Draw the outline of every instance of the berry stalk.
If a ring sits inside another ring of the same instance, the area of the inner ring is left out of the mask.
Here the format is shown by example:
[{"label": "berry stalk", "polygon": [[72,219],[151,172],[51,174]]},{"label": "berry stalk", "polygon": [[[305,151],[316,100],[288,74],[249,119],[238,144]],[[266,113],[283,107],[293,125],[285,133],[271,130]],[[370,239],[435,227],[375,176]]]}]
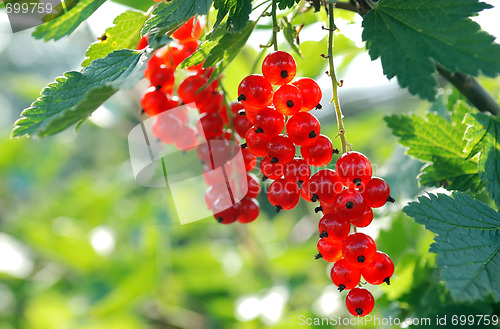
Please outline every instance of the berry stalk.
[{"label": "berry stalk", "polygon": [[335,1],[329,0],[328,13],[329,21],[328,28],[329,32],[328,47],[329,73],[332,83],[332,98],[330,103],[334,103],[338,125],[339,132],[338,136],[340,137],[341,141],[342,150],[342,154],[347,152],[347,148],[349,145],[345,137],[345,131],[343,123],[343,116],[338,97],[338,91],[339,83],[336,77],[334,64],[333,57],[333,43],[334,31],[337,29],[334,22],[334,5]]},{"label": "berry stalk", "polygon": [[273,30],[272,41],[274,48],[275,51],[279,51],[278,50],[277,33],[279,32],[279,28],[277,20],[277,13],[276,15],[277,9],[277,0],[272,0],[272,8],[271,12],[273,25]]}]

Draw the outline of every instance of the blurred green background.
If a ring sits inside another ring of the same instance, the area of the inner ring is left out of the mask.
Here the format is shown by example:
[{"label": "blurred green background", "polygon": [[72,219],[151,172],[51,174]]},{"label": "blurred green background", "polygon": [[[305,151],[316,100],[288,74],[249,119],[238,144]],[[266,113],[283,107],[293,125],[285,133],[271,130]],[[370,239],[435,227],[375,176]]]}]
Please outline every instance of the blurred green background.
[{"label": "blurred green background", "polygon": [[[122,91],[102,107],[76,132],[72,129],[43,140],[9,140],[9,131],[22,110],[35,100],[43,87],[65,71],[78,69],[86,49],[124,7],[107,4],[70,37],[56,42],[45,43],[32,39],[29,31],[12,34],[4,13],[0,12],[0,163],[0,329],[23,328],[36,329],[59,328],[91,329],[164,328],[298,328],[298,317],[350,317],[344,306],[345,293],[338,294],[329,277],[330,264],[315,259],[319,215],[313,212],[314,205],[302,203],[296,209],[275,215],[263,191],[259,198],[262,215],[251,225],[219,225],[211,218],[180,226],[168,189],[148,188],[135,184],[128,153],[127,134],[138,122],[139,96],[146,86],[141,84],[131,91]],[[423,192],[415,180],[422,164],[405,155],[382,119],[385,115],[400,112],[424,112],[431,105],[401,91],[394,80],[388,83],[382,76],[379,62],[370,63],[368,56],[355,41],[338,37],[339,75],[346,83],[340,90],[348,138],[355,149],[365,153],[377,167],[375,172],[389,182],[396,203],[376,210],[374,223],[363,231],[376,238],[378,248],[391,256],[397,269],[390,286],[370,287],[376,298],[376,306],[372,314],[379,317],[417,318],[448,314],[499,314],[500,307],[489,301],[468,305],[454,304],[439,278],[433,255],[427,252],[434,236],[399,211],[411,199]],[[325,51],[325,39],[309,41],[305,35],[301,47],[306,59],[298,61],[300,75],[319,78],[328,104],[329,81],[322,76],[325,69],[319,61],[308,60],[308,54]],[[237,83],[252,70],[248,64],[257,61],[257,50],[249,45],[227,70],[225,84],[234,97]],[[323,123],[323,133],[333,138],[336,134],[336,122],[331,106],[315,112]],[[499,98],[500,79],[482,79],[486,87]],[[252,40],[256,45],[269,37],[260,38],[259,33]],[[441,81],[443,95],[453,92]],[[349,29],[351,17],[345,17],[345,30]],[[310,27],[312,34],[320,28]]]}]

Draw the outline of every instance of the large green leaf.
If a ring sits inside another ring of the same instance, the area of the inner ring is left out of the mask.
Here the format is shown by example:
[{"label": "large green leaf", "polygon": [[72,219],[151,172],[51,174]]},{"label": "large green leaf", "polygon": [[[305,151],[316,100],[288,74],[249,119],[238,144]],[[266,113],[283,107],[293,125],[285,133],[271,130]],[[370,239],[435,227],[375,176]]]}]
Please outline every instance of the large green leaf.
[{"label": "large green leaf", "polygon": [[480,73],[493,77],[500,73],[500,45],[494,43],[494,37],[481,30],[478,24],[468,18],[491,6],[474,0],[421,0],[417,1],[399,0],[380,0],[371,12],[365,15],[363,22],[364,31],[362,35],[372,59],[381,58],[384,74],[389,78],[397,76],[399,83],[402,87],[408,87],[410,92],[427,99],[434,99],[436,92],[436,82],[433,76],[436,61],[452,72],[460,71],[464,73],[476,76]]},{"label": "large green leaf", "polygon": [[278,8],[282,10],[293,7],[296,3],[300,2],[300,0],[277,0],[277,4]]},{"label": "large green leaf", "polygon": [[481,202],[461,192],[454,192],[451,197],[443,194],[434,195],[430,194],[426,197],[420,197],[417,202],[413,202],[404,208],[404,212],[431,231],[437,234],[435,241],[430,250],[437,254],[436,261],[441,270],[441,275],[453,297],[460,301],[476,301],[492,295],[496,300],[500,299],[500,241],[500,214]]},{"label": "large green leaf", "polygon": [[214,8],[218,10],[217,15],[217,19],[212,29],[216,30],[226,16],[228,16],[226,27],[229,31],[234,32],[239,31],[246,26],[249,19],[249,16],[252,11],[252,0],[214,0]]},{"label": "large green leaf", "polygon": [[32,34],[36,39],[43,39],[46,41],[52,39],[57,40],[67,35],[70,35],[78,26],[95,12],[106,0],[80,0],[75,6],[66,13],[61,16],[42,25],[38,26]]},{"label": "large green leaf", "polygon": [[142,52],[124,49],[113,52],[102,59],[95,60],[81,72],[70,71],[58,78],[41,92],[41,96],[28,108],[23,111],[12,132],[12,137],[30,136],[43,137],[59,132],[87,117],[120,88],[130,88],[143,77],[143,71],[146,60],[146,55]]},{"label": "large green leaf", "polygon": [[160,32],[165,32],[174,28],[183,22],[195,15],[203,15],[207,14],[210,8],[212,0],[174,0],[170,1],[161,1],[153,11],[151,17],[147,20],[141,33],[143,36],[147,34],[156,34]]},{"label": "large green leaf", "polygon": [[152,0],[143,0],[139,1],[135,0],[111,0],[114,2],[122,4],[130,7],[136,9],[146,12],[151,6],[155,4]]},{"label": "large green leaf", "polygon": [[104,34],[105,38],[101,38],[101,40],[91,45],[86,54],[86,57],[82,64],[82,67],[88,66],[93,60],[104,57],[112,51],[125,48],[131,49],[135,49],[140,39],[140,32],[147,17],[144,13],[135,11],[127,11],[115,18],[113,27],[108,28]]},{"label": "large green leaf", "polygon": [[469,125],[465,138],[470,140],[467,149],[473,156],[475,150],[479,151],[479,158],[478,167],[481,180],[485,182],[487,191],[498,207],[500,207],[500,119],[483,113],[468,114],[465,119],[465,123]]}]

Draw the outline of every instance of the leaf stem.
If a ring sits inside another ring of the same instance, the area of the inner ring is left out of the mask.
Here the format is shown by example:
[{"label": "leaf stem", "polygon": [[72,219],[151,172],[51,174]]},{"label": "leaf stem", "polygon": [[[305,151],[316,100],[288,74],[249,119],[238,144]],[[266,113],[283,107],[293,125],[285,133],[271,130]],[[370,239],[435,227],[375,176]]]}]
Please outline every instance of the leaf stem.
[{"label": "leaf stem", "polygon": [[277,0],[272,0],[272,8],[271,12],[273,25],[273,29],[272,42],[274,46],[274,50],[277,51],[278,51],[277,33],[279,32],[279,28],[277,20],[277,13],[276,15],[277,9]]},{"label": "leaf stem", "polygon": [[338,95],[338,87],[343,82],[338,82],[336,77],[333,56],[333,43],[334,31],[337,29],[334,22],[334,0],[329,0],[328,13],[329,21],[328,28],[329,32],[328,45],[329,76],[330,76],[332,84],[332,98],[330,103],[334,103],[338,125],[339,132],[337,136],[340,137],[342,149],[342,154],[347,152],[347,147],[350,146],[345,137],[345,129],[343,123],[343,114],[341,109],[339,100]]}]

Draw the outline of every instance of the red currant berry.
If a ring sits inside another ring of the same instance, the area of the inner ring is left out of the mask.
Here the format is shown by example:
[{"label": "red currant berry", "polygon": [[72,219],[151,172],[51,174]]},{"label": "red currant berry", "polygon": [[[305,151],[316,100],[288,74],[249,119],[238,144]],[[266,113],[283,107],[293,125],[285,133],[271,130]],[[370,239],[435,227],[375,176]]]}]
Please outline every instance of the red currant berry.
[{"label": "red currant berry", "polygon": [[218,199],[213,206],[213,211],[215,219],[220,223],[225,224],[229,224],[235,222],[240,216],[241,212],[239,203],[234,204],[228,207],[228,200],[224,199]]},{"label": "red currant berry", "polygon": [[288,163],[294,159],[295,153],[295,146],[291,140],[287,136],[283,135],[279,135],[270,139],[266,148],[267,156],[271,159],[271,163],[275,163],[280,162],[278,163],[284,164]]},{"label": "red currant berry", "polygon": [[247,198],[255,198],[259,195],[261,190],[261,186],[258,178],[252,173],[248,173],[247,176],[247,181],[248,191],[246,195]]},{"label": "red currant berry", "polygon": [[361,277],[361,273],[360,269],[354,266],[348,262],[344,259],[340,259],[336,261],[330,273],[331,281],[337,286],[339,291],[347,290],[355,288],[359,284]]},{"label": "red currant berry", "polygon": [[319,167],[325,166],[330,163],[333,156],[333,146],[331,140],[327,136],[323,135],[319,135],[311,144],[301,147],[301,154],[304,159],[312,166]]},{"label": "red currant berry", "polygon": [[373,239],[367,235],[363,233],[358,233],[350,234],[344,241],[342,249],[342,253],[345,259],[349,262],[353,264],[358,267],[364,266],[369,263],[376,253],[376,245]]},{"label": "red currant berry", "polygon": [[349,220],[352,220],[359,217],[363,215],[366,208],[364,200],[361,194],[354,190],[348,189],[344,189],[336,196],[334,202],[337,206],[337,211],[340,215]]},{"label": "red currant berry", "polygon": [[286,130],[289,137],[295,145],[303,146],[311,144],[320,134],[320,124],[317,118],[311,114],[306,112],[299,112],[291,117],[288,121],[286,125]]},{"label": "red currant berry", "polygon": [[302,95],[300,89],[292,85],[283,85],[278,88],[275,92],[272,99],[274,107],[278,111],[284,115],[293,115],[299,112],[302,107]]},{"label": "red currant berry", "polygon": [[178,89],[177,92],[183,103],[188,104],[196,101],[196,94],[200,88],[206,84],[208,80],[202,76],[198,75],[193,75],[195,76],[190,76],[183,80]]},{"label": "red currant berry", "polygon": [[259,216],[260,210],[258,201],[256,199],[252,198],[244,197],[240,202],[240,208],[241,212],[240,216],[237,220],[241,223],[249,223],[253,221]]},{"label": "red currant berry", "polygon": [[198,145],[197,131],[194,127],[187,125],[182,127],[177,138],[175,139],[174,144],[176,148],[182,151],[187,151],[192,150]]},{"label": "red currant berry", "polygon": [[279,135],[282,131],[285,125],[285,119],[283,115],[277,111],[270,107],[266,107],[258,112],[254,120],[255,132],[257,133],[261,133],[269,138]]},{"label": "red currant berry", "polygon": [[258,157],[262,157],[266,156],[267,152],[266,148],[269,141],[269,139],[267,138],[262,134],[255,133],[253,126],[247,133],[245,136],[246,144],[248,148],[252,153],[254,155]]},{"label": "red currant berry", "polygon": [[320,209],[317,210],[321,210],[323,214],[328,214],[333,213],[337,215],[338,216],[337,210],[336,209],[336,205],[333,203],[328,203],[320,201]]},{"label": "red currant berry", "polygon": [[214,169],[223,165],[229,160],[232,151],[230,143],[226,140],[221,139],[221,137],[215,137],[214,139],[206,141],[206,142],[198,145],[197,150],[197,154],[199,158],[213,169]]},{"label": "red currant berry", "polygon": [[310,180],[311,172],[311,168],[304,159],[300,158],[294,158],[293,160],[285,165],[285,172],[284,174],[286,179],[289,180],[294,181],[298,183],[299,188],[301,188],[303,184],[308,182]]},{"label": "red currant berry", "polygon": [[169,103],[169,99],[162,91],[158,90],[153,86],[148,88],[142,96],[141,101],[141,106],[147,115],[151,116],[151,117],[163,112],[167,109],[163,106],[168,103]]},{"label": "red currant berry", "polygon": [[218,136],[222,136],[223,132],[223,121],[220,116],[214,113],[202,113],[197,124],[198,131],[204,135],[206,140],[212,139]]},{"label": "red currant berry", "polygon": [[240,82],[238,89],[238,100],[242,102],[244,105],[248,105],[252,107],[258,107],[262,108],[266,106],[271,102],[273,93],[273,89],[271,85],[262,75],[258,75],[254,74],[246,77]]},{"label": "red currant berry", "polygon": [[328,262],[335,262],[341,258],[342,258],[342,242],[340,241],[327,238],[319,238],[317,245],[318,254],[316,255],[316,259],[322,258]]},{"label": "red currant berry", "polygon": [[356,151],[353,151],[342,154],[340,158],[337,160],[335,169],[339,178],[345,186],[350,187],[355,187],[359,188],[363,185],[367,184],[371,178],[372,174],[372,167],[367,157],[361,153]]},{"label": "red currant berry", "polygon": [[285,170],[285,165],[281,163],[277,162],[278,163],[272,163],[270,158],[269,157],[265,157],[261,160],[260,165],[260,169],[264,179],[270,179],[274,180],[282,178],[284,174]]},{"label": "red currant berry", "polygon": [[247,172],[250,171],[256,167],[257,161],[256,157],[252,154],[248,148],[246,148],[242,150],[243,159],[245,164],[245,169]]},{"label": "red currant berry", "polygon": [[374,298],[372,294],[368,290],[364,288],[356,287],[349,291],[346,297],[346,306],[348,310],[352,315],[357,316],[364,316],[368,314],[373,310],[374,306]]},{"label": "red currant berry", "polygon": [[332,240],[342,241],[349,235],[350,229],[350,224],[348,221],[333,213],[329,213],[331,214],[326,214],[320,219],[318,227],[321,239],[327,237]]},{"label": "red currant berry", "polygon": [[321,89],[317,83],[313,79],[307,78],[302,78],[295,80],[292,84],[299,88],[301,90],[303,97],[303,102],[301,111],[304,112],[309,111],[315,108],[321,109],[320,101],[322,97],[322,93]]},{"label": "red currant berry", "polygon": [[390,285],[390,278],[394,272],[394,265],[390,257],[386,254],[378,250],[375,255],[371,260],[371,261],[361,268],[361,273],[366,281],[371,284],[376,285],[382,284],[384,282]]},{"label": "red currant berry", "polygon": [[225,113],[227,119],[227,113],[223,103],[224,96],[222,92],[217,92],[209,91],[209,88],[205,88],[200,91],[195,97],[195,102],[198,109],[200,113],[220,113],[222,119],[222,114]]},{"label": "red currant berry", "polygon": [[166,112],[157,116],[156,116],[152,126],[153,135],[160,139],[163,143],[168,144],[173,143],[178,136],[180,132],[183,125],[180,119],[170,114],[170,112]]},{"label": "red currant berry", "polygon": [[273,182],[269,187],[267,192],[267,196],[270,203],[275,206],[277,213],[281,210],[289,210],[294,208],[298,203],[300,197],[299,190],[296,183],[283,179],[278,179]]},{"label": "red currant berry", "polygon": [[190,41],[197,40],[201,37],[202,32],[202,28],[199,20],[193,17],[176,30],[172,35],[173,38],[179,41],[179,43],[185,43]]},{"label": "red currant berry", "polygon": [[206,189],[204,197],[206,205],[207,205],[208,209],[212,210],[216,201],[220,199],[230,199],[230,197],[227,184],[223,184],[219,183],[210,186]]},{"label": "red currant berry", "polygon": [[289,54],[283,51],[275,51],[266,56],[263,62],[262,67],[262,72],[264,76],[271,84],[276,85],[282,85],[286,84],[291,81],[295,77],[297,68],[296,63],[293,57]]},{"label": "red currant berry", "polygon": [[324,169],[315,173],[310,179],[309,184],[309,188],[310,192],[314,195],[321,201],[327,203],[333,203],[337,195],[343,190],[343,186],[339,181],[337,176],[334,170],[330,169]]},{"label": "red currant berry", "polygon": [[156,90],[161,90],[166,92],[170,92],[174,85],[175,80],[173,68],[162,64],[158,67],[152,70],[150,76],[150,81],[152,86],[156,86]]},{"label": "red currant berry", "polygon": [[243,115],[237,114],[234,116],[232,120],[234,129],[240,137],[245,138],[246,133],[253,127],[253,125],[247,118],[243,110]]},{"label": "red currant berry", "polygon": [[136,49],[139,50],[141,50],[147,47],[148,45],[148,41],[147,36],[143,36],[140,40],[138,45]]},{"label": "red currant berry", "polygon": [[351,224],[352,224],[357,227],[366,227],[372,222],[373,218],[373,213],[372,208],[371,208],[367,206],[363,214],[363,215],[352,220],[351,219]]},{"label": "red currant berry", "polygon": [[303,183],[299,190],[300,192],[301,197],[308,202],[314,202],[318,201],[318,197],[310,191],[309,185],[309,181]]},{"label": "red currant berry", "polygon": [[362,194],[364,198],[367,205],[368,206],[376,208],[383,206],[387,201],[389,197],[390,193],[390,189],[388,184],[381,178],[373,177],[366,185],[362,190]]},{"label": "red currant berry", "polygon": [[244,110],[244,105],[238,102],[235,102],[230,104],[230,109],[231,111],[235,116],[238,115],[240,110]]}]

